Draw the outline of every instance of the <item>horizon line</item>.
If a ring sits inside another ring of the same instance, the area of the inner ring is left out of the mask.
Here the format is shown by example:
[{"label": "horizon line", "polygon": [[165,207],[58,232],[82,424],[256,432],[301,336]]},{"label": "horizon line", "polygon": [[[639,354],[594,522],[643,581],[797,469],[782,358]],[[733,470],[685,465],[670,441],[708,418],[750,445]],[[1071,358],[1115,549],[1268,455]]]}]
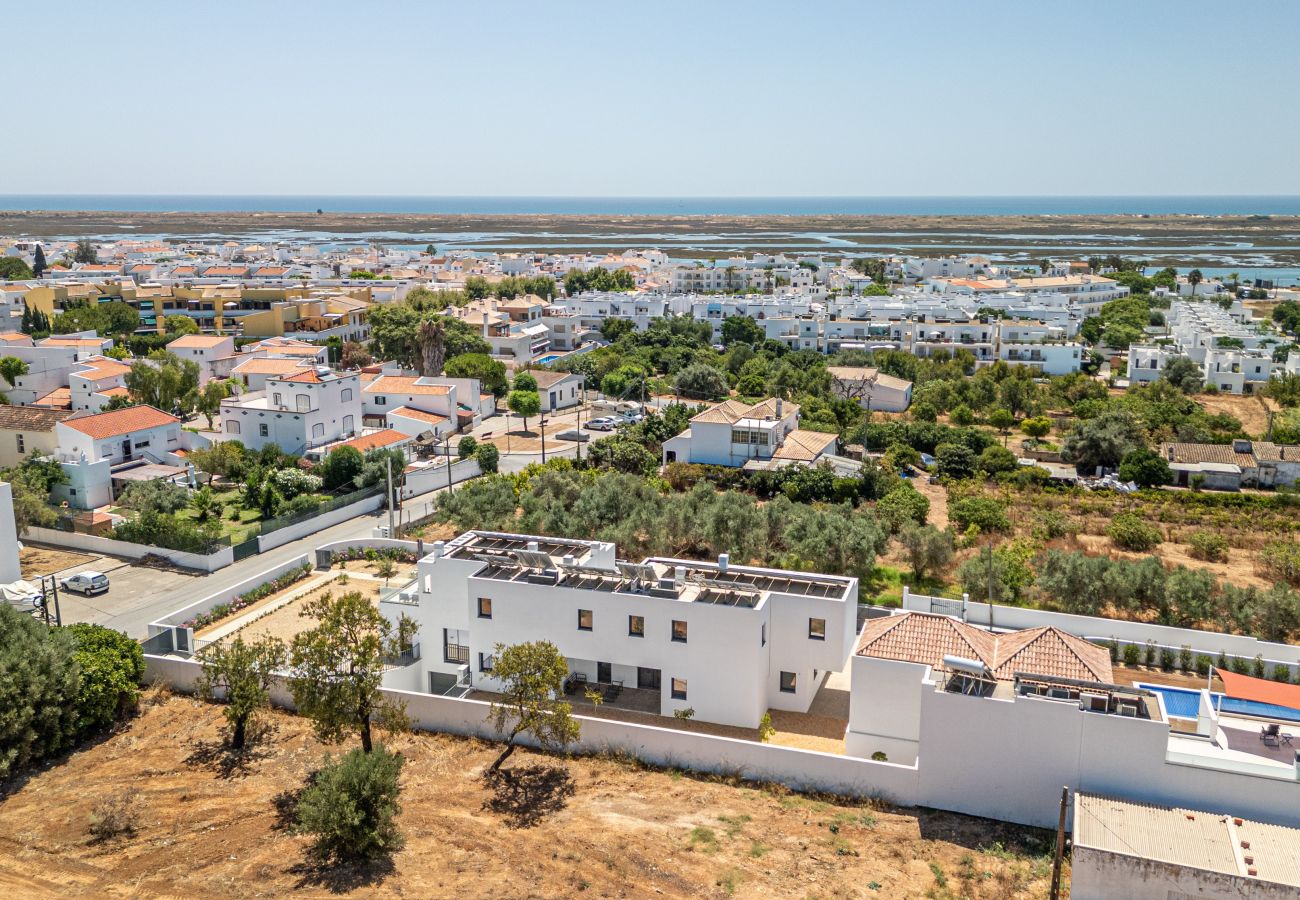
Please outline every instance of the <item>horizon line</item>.
[{"label": "horizon line", "polygon": [[299,198],[409,198],[432,199],[512,199],[535,200],[566,199],[607,200],[751,200],[782,199],[849,200],[932,199],[1130,199],[1241,198],[1300,198],[1300,193],[1203,193],[1169,194],[831,194],[680,194],[429,194],[407,193],[208,193],[165,192],[161,193],[117,192],[94,193],[82,192],[38,192],[34,193],[0,193],[4,197],[220,197]]}]

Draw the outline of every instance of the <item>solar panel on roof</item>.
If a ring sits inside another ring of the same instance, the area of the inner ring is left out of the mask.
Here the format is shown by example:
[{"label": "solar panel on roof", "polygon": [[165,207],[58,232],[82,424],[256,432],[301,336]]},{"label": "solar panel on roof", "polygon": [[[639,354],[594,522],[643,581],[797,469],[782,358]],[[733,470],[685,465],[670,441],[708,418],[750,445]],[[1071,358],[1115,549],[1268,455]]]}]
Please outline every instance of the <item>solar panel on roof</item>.
[{"label": "solar panel on roof", "polygon": [[538,551],[526,550],[514,550],[513,555],[518,561],[520,565],[529,568],[544,570],[553,568],[553,564],[551,558],[548,554]]}]

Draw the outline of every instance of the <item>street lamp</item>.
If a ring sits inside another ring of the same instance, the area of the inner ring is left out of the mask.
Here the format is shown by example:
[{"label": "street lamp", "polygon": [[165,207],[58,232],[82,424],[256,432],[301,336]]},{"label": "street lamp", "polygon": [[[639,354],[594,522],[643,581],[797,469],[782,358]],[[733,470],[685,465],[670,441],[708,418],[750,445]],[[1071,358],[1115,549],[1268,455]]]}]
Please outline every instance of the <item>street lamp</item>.
[{"label": "street lamp", "polygon": [[546,420],[544,415],[539,416],[541,436],[541,459],[542,463],[546,463],[545,432],[545,428]]}]

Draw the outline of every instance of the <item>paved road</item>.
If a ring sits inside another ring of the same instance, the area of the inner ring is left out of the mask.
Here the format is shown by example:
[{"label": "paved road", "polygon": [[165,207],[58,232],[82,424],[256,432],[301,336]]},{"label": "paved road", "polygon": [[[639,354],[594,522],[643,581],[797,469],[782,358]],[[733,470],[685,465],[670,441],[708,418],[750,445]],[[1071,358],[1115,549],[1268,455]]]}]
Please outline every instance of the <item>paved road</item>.
[{"label": "paved road", "polygon": [[[61,593],[60,600],[64,624],[86,620],[118,629],[135,638],[145,638],[147,624],[163,615],[303,554],[313,558],[315,549],[322,544],[350,538],[369,537],[377,526],[387,524],[387,512],[382,510],[376,513],[362,515],[267,552],[259,554],[207,575],[193,575],[136,566],[124,561],[110,560],[71,567],[60,577],[94,567],[109,575],[112,589],[106,594],[91,598],[82,598]],[[423,516],[440,490],[406,500],[402,510],[410,519]]]}]

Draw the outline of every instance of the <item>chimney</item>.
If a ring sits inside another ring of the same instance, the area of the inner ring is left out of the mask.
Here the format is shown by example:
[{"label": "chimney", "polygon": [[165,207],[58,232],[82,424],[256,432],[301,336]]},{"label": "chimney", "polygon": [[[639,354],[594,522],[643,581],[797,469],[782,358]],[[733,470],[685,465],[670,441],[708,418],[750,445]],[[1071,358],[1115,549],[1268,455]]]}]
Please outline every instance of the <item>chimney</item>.
[{"label": "chimney", "polygon": [[775,411],[776,409],[776,417],[779,419],[783,416],[783,402],[782,398],[778,397],[776,399]]},{"label": "chimney", "polygon": [[681,565],[675,567],[674,572],[674,580],[676,584],[683,584],[686,579],[686,570],[685,566],[679,566]]},{"label": "chimney", "polygon": [[483,312],[482,335],[486,339],[489,335],[489,313],[486,311]]},{"label": "chimney", "polygon": [[571,554],[566,554],[562,559],[562,564],[567,567],[574,566],[575,562],[575,557]]},{"label": "chimney", "polygon": [[539,546],[538,542],[534,540],[527,541],[526,549],[531,552],[539,552]]},{"label": "chimney", "polygon": [[727,571],[729,562],[729,553],[720,553],[718,557],[717,568],[719,573],[723,573]]},{"label": "chimney", "polygon": [[444,541],[439,540],[433,543],[431,554],[435,560],[441,557],[443,553],[445,545]]}]

